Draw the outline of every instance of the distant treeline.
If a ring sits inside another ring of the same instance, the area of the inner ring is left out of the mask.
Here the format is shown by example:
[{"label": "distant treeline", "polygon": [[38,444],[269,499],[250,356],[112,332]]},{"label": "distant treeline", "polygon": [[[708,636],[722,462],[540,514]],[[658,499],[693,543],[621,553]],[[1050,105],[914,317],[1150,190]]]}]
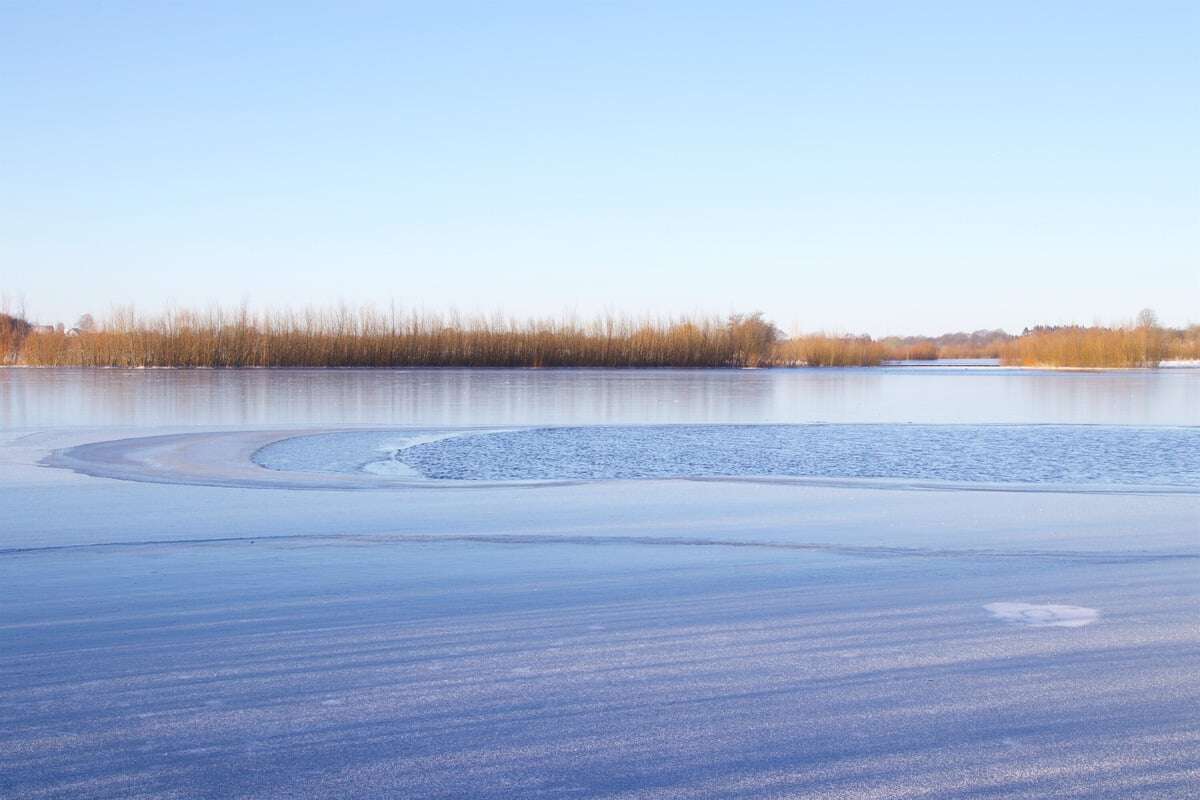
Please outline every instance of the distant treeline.
[{"label": "distant treeline", "polygon": [[1017,337],[1002,330],[980,330],[970,333],[961,332],[944,334],[936,337],[921,336],[899,337],[888,337],[881,340],[892,359],[911,360],[963,359],[968,358],[1002,358],[1004,346]]},{"label": "distant treeline", "polygon": [[1077,367],[1155,366],[1165,358],[1200,359],[1200,326],[1178,329],[1161,328],[1147,311],[1130,325],[1111,327],[1036,327],[1016,336],[995,329],[939,336],[874,339],[868,336],[813,334],[786,336],[760,314],[738,314],[725,318],[638,319],[612,316],[590,321],[572,319],[516,320],[500,316],[477,317],[336,308],[257,312],[245,309],[173,310],[148,317],[120,310],[99,324],[86,315],[72,328],[33,325],[16,314],[0,314],[0,362],[32,366],[120,367],[688,367],[872,366],[895,360],[962,358],[997,358],[1008,364]]}]

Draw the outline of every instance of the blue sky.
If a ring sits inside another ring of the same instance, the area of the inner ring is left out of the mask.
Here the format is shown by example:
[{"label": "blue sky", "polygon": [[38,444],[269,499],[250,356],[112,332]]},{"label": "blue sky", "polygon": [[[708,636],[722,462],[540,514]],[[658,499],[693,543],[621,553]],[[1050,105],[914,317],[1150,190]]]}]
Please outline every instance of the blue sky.
[{"label": "blue sky", "polygon": [[248,301],[257,306],[342,302],[548,315],[616,310],[662,314],[761,309],[785,328],[907,333],[1056,322],[1120,321],[1151,305],[1167,323],[1200,322],[1200,8],[1195,2],[1041,3],[337,3],[0,3],[0,289],[24,297],[32,315],[49,322],[132,302],[139,308]]}]

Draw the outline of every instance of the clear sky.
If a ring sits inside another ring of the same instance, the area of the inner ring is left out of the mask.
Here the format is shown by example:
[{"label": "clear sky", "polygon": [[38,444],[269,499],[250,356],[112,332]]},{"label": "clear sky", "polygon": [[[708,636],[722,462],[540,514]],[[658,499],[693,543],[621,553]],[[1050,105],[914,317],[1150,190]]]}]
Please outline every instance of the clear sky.
[{"label": "clear sky", "polygon": [[1166,323],[1200,322],[1200,5],[1195,2],[724,2],[237,3],[0,2],[0,289],[24,297],[33,316],[49,322],[132,302],[140,309],[243,301],[259,306],[346,302],[545,315],[619,310],[662,314],[760,309],[785,328],[910,333],[1056,322],[1115,321],[1150,305]]}]

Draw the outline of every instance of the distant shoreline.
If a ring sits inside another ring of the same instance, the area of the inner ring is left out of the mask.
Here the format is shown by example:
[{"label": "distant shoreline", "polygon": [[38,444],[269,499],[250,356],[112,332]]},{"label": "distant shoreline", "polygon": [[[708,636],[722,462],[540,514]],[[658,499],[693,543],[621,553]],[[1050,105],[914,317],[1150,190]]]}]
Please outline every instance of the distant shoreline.
[{"label": "distant shoreline", "polygon": [[[1142,372],[1168,370],[1200,369],[1200,360],[1179,360],[1148,366],[1122,367],[1097,367],[1036,364],[1026,365],[995,363],[978,364],[962,363],[917,363],[887,362],[871,365],[832,366],[791,364],[754,367],[722,366],[573,366],[567,365],[545,366],[471,366],[455,365],[339,366],[311,365],[267,366],[253,365],[231,366],[157,366],[0,364],[0,370],[71,370],[96,371],[177,372],[204,371],[210,372],[269,371],[287,372],[316,371],[338,372],[429,371],[525,371],[529,372],[602,371],[652,372],[661,371],[710,371],[715,372],[848,369],[945,369],[1076,372]],[[996,359],[980,359],[991,362]]]},{"label": "distant shoreline", "polygon": [[1176,329],[1159,327],[1152,312],[1142,312],[1138,322],[1116,327],[1038,326],[1013,335],[997,329],[926,337],[886,337],[878,340],[866,335],[814,333],[786,334],[759,313],[653,319],[614,315],[590,319],[513,319],[497,315],[472,317],[367,309],[336,308],[252,312],[246,309],[175,310],[147,317],[120,311],[101,323],[84,314],[75,327],[36,325],[19,316],[0,314],[0,363],[30,366],[153,368],[746,368],[908,366],[1004,366],[1083,369],[1142,368],[1200,360],[1200,326]]}]

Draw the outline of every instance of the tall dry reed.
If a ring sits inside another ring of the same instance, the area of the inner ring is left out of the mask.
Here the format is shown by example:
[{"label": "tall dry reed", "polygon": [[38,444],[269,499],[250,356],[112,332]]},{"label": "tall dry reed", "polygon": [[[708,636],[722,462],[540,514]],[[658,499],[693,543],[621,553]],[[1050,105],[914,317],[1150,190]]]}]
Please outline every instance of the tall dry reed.
[{"label": "tall dry reed", "polygon": [[874,366],[889,360],[982,357],[1000,357],[1006,364],[1078,367],[1151,367],[1164,358],[1200,358],[1200,327],[1161,329],[1148,311],[1135,323],[1119,327],[1038,327],[1015,337],[998,330],[876,340],[868,336],[801,334],[786,338],[759,313],[723,318],[639,319],[614,315],[586,322],[572,317],[520,320],[502,316],[447,315],[340,307],[252,312],[245,308],[177,309],[149,316],[118,308],[100,325],[87,324],[69,331],[32,326],[18,315],[0,313],[0,362],[35,366],[128,367],[635,367]]},{"label": "tall dry reed", "polygon": [[772,363],[776,330],[759,315],[736,315],[728,319],[641,320],[616,316],[585,322],[571,318],[519,321],[498,315],[490,317],[387,312],[371,308],[355,310],[340,308],[252,313],[246,309],[174,310],[148,317],[121,309],[93,331],[37,332],[25,337],[19,349],[20,363],[39,366],[134,367],[384,367],[452,366],[461,367],[692,367],[757,366]]},{"label": "tall dry reed", "polygon": [[1143,325],[1124,327],[1093,327],[1071,326],[1033,329],[1003,346],[1001,355],[1003,363],[1012,365],[1090,368],[1123,368],[1156,366],[1167,355],[1166,340],[1163,330],[1153,326]]},{"label": "tall dry reed", "polygon": [[23,343],[31,326],[23,319],[5,314],[0,312],[0,364],[12,363],[17,360]]},{"label": "tall dry reed", "polygon": [[775,348],[775,363],[780,365],[824,367],[877,366],[890,356],[882,343],[873,340],[868,336],[837,336],[825,334],[796,335],[778,343]]}]

